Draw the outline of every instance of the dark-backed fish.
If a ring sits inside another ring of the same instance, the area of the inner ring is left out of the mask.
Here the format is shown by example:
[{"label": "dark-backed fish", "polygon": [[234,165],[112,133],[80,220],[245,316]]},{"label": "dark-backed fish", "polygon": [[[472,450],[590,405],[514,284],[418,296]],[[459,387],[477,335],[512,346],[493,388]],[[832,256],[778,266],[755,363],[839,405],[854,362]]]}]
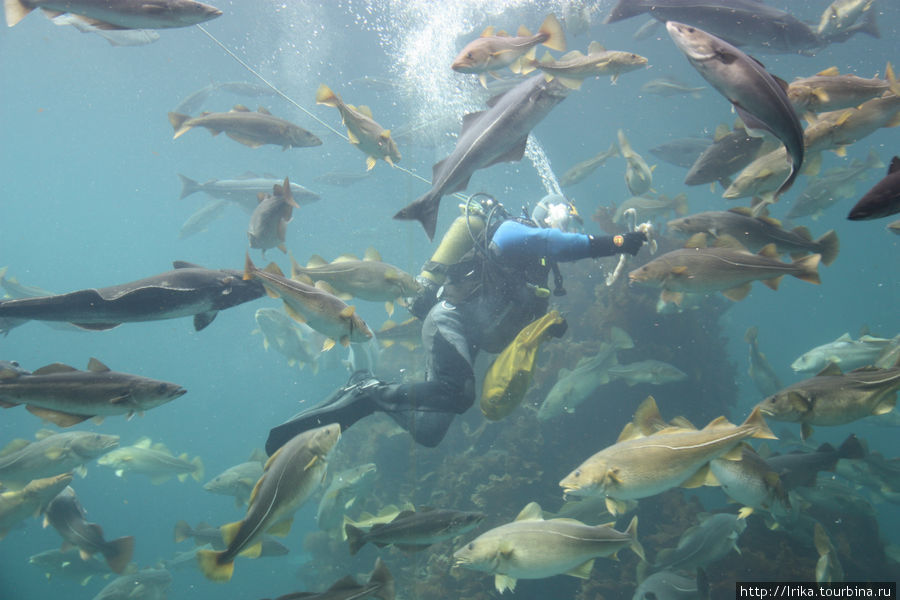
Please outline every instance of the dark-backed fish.
[{"label": "dark-backed fish", "polygon": [[104,30],[129,29],[153,29],[185,27],[204,22],[221,15],[222,11],[212,6],[192,0],[95,0],[5,0],[6,21],[9,27],[15,26],[33,10],[39,8],[52,16],[62,13],[72,13],[94,27]]},{"label": "dark-backed fish", "polygon": [[900,157],[894,156],[890,164],[887,175],[874,186],[856,203],[847,216],[848,220],[865,220],[876,219],[900,213]]},{"label": "dark-backed fish", "polygon": [[379,548],[392,545],[407,551],[421,550],[431,545],[457,536],[467,532],[476,527],[486,516],[481,513],[424,507],[414,511],[404,511],[397,515],[391,522],[372,526],[368,531],[364,531],[350,524],[344,525],[351,555],[355,555],[365,544],[372,543]]},{"label": "dark-backed fish", "polygon": [[64,489],[72,479],[72,473],[66,473],[48,477],[31,479],[22,489],[0,492],[0,541],[4,538],[11,529],[22,521],[40,513],[60,491]]},{"label": "dark-backed fish", "polygon": [[65,487],[49,504],[45,509],[44,526],[50,525],[63,537],[64,543],[78,548],[81,560],[87,560],[97,553],[102,554],[111,570],[118,574],[122,574],[130,561],[134,550],[134,539],[131,535],[108,541],[104,538],[102,527],[94,523],[86,522],[85,511],[71,487]]},{"label": "dark-backed fish", "polygon": [[[670,35],[678,48],[685,54],[689,61],[708,82],[730,101],[747,127],[751,129],[762,129],[769,132],[782,141],[791,159],[791,173],[775,193],[776,198],[789,189],[798,175],[804,159],[804,132],[786,94],[788,84],[767,72],[763,65],[727,42],[696,27],[669,20],[666,25]],[[765,6],[754,2],[755,7]]]},{"label": "dark-backed fish", "polygon": [[649,149],[650,153],[658,158],[676,166],[687,168],[691,168],[702,153],[709,148],[713,141],[707,138],[689,137],[666,142]]},{"label": "dark-backed fish", "polygon": [[684,180],[685,185],[700,185],[719,181],[723,188],[727,188],[731,184],[730,176],[741,170],[753,161],[763,144],[763,138],[748,135],[745,129],[741,126],[735,126],[734,130],[729,130],[727,126],[721,125],[716,131],[713,143],[701,153],[690,166]]},{"label": "dark-backed fish", "polygon": [[420,221],[430,240],[434,236],[440,202],[442,196],[466,189],[474,171],[502,162],[518,162],[524,155],[528,136],[532,128],[548,114],[550,110],[566,97],[569,90],[555,80],[547,82],[543,75],[536,75],[523,81],[504,94],[489,101],[487,110],[466,115],[455,147],[449,156],[434,165],[431,190],[394,215],[395,219]]},{"label": "dark-backed fish", "polygon": [[85,431],[72,431],[55,434],[44,429],[36,434],[37,441],[14,440],[0,451],[0,481],[9,488],[15,484],[24,484],[34,479],[50,477],[65,472],[74,471],[84,476],[86,472],[85,464],[109,452],[119,444],[119,436],[94,433]]},{"label": "dark-backed fish", "polygon": [[207,269],[191,263],[175,261],[174,270],[128,283],[102,288],[86,289],[65,294],[5,301],[0,302],[0,317],[68,322],[84,329],[95,330],[111,329],[125,322],[139,322],[193,316],[195,330],[202,330],[214,320],[219,311],[259,298],[266,292],[258,281],[244,281],[239,271]]},{"label": "dark-backed fish", "polygon": [[320,593],[308,592],[298,592],[279,596],[274,600],[360,600],[364,598],[374,597],[383,600],[395,600],[395,589],[393,577],[380,557],[376,559],[374,568],[365,584],[358,584],[353,576],[348,575],[334,583],[325,591]]}]

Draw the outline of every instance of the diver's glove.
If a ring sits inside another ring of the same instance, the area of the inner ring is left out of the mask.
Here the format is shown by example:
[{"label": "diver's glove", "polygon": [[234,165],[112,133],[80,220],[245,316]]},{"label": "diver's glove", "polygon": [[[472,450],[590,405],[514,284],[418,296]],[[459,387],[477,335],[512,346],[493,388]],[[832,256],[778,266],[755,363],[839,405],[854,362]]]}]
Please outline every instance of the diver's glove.
[{"label": "diver's glove", "polygon": [[429,278],[420,275],[415,278],[421,287],[419,293],[414,296],[409,303],[408,309],[412,315],[422,320],[424,320],[429,311],[437,301],[437,293],[440,287]]},{"label": "diver's glove", "polygon": [[561,338],[566,332],[568,328],[568,324],[564,317],[560,321],[549,326],[546,330],[549,335],[556,338]]},{"label": "diver's glove", "polygon": [[593,258],[625,253],[636,255],[643,244],[647,241],[647,237],[645,233],[641,231],[635,231],[623,234],[619,234],[612,236],[603,236],[601,237],[589,236],[589,256]]}]

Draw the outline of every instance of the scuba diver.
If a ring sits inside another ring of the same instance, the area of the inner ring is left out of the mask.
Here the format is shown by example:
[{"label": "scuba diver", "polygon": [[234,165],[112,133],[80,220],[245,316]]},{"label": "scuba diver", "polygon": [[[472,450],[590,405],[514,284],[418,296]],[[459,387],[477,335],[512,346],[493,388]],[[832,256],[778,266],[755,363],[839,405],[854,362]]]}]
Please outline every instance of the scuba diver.
[{"label": "scuba diver", "polygon": [[[356,371],[345,385],[322,403],[300,413],[270,431],[265,450],[270,455],[298,433],[333,422],[339,423],[342,431],[375,411],[387,413],[422,446],[435,447],[442,441],[455,415],[464,413],[473,405],[476,395],[473,365],[479,349],[499,354],[525,326],[548,311],[550,291],[546,287],[551,270],[554,274],[556,295],[565,294],[557,263],[627,253],[635,256],[648,237],[641,230],[613,236],[594,236],[575,232],[581,221],[572,204],[559,194],[544,196],[530,217],[512,217],[497,200],[486,194],[478,193],[461,206],[463,214],[454,221],[435,252],[417,278],[423,289],[409,304],[410,313],[423,320],[422,337],[426,358],[425,381],[401,384],[382,382],[367,371]],[[565,333],[565,321],[550,333],[559,338]]]}]

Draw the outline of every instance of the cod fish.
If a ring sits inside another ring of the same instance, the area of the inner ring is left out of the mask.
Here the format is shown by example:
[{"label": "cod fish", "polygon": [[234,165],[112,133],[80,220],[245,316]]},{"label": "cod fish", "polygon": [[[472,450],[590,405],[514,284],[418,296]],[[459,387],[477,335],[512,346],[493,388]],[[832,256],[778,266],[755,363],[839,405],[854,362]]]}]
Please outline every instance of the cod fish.
[{"label": "cod fish", "polygon": [[610,334],[610,341],[601,343],[600,349],[593,356],[581,358],[572,370],[561,368],[557,376],[557,380],[546,396],[538,411],[537,419],[544,421],[565,413],[574,413],[577,406],[593,395],[599,387],[610,381],[609,369],[617,363],[617,350],[634,348],[634,342],[629,335],[618,327],[612,327]]},{"label": "cod fish", "polygon": [[64,544],[78,548],[81,560],[88,560],[98,553],[102,554],[111,570],[121,575],[131,560],[134,548],[134,539],[131,535],[108,541],[104,538],[102,529],[99,525],[85,521],[85,511],[71,487],[66,487],[49,503],[44,512],[44,527],[50,525],[63,537]]},{"label": "cod fish", "polygon": [[226,546],[223,539],[221,529],[203,522],[199,522],[197,526],[193,528],[184,520],[179,520],[174,527],[174,541],[178,543],[192,538],[196,546],[204,546],[208,545],[217,550],[223,550]]},{"label": "cod fish", "polygon": [[812,378],[801,381],[783,389],[759,403],[755,409],[778,421],[801,423],[801,436],[804,440],[811,435],[813,425],[830,426],[847,424],[865,417],[891,412],[896,404],[897,391],[900,387],[900,366],[896,365],[890,368],[864,367],[845,373],[836,365],[832,363]]},{"label": "cod fish", "polygon": [[207,269],[191,263],[175,261],[174,270],[128,283],[102,288],[85,289],[65,294],[5,301],[0,301],[0,320],[7,317],[49,321],[65,321],[87,330],[107,330],[126,322],[140,322],[193,316],[195,330],[202,330],[212,322],[220,311],[261,297],[266,291],[258,281],[242,281],[240,271]]},{"label": "cod fish", "polygon": [[314,332],[310,327],[296,322],[281,310],[270,308],[261,308],[256,311],[255,318],[258,327],[264,338],[263,344],[266,351],[271,347],[287,358],[290,366],[297,365],[300,369],[309,364],[314,375],[319,371],[318,356],[310,339]]},{"label": "cod fish", "polygon": [[759,392],[764,396],[771,395],[783,387],[778,376],[765,355],[759,348],[758,339],[758,328],[755,326],[750,326],[745,333],[744,341],[748,343],[748,374]]},{"label": "cod fish", "polygon": [[677,139],[657,145],[648,151],[656,157],[678,167],[686,168],[690,168],[702,154],[705,151],[711,146],[714,140],[698,137],[690,137]]},{"label": "cod fish", "polygon": [[825,39],[832,38],[854,26],[860,17],[865,13],[873,9],[875,0],[834,0],[826,9],[821,16],[819,24],[816,31],[819,36]]},{"label": "cod fish", "polygon": [[117,477],[121,477],[126,473],[135,473],[147,475],[154,486],[163,483],[175,475],[182,482],[190,476],[200,483],[204,476],[204,465],[199,455],[190,460],[186,452],[176,457],[162,443],[152,444],[150,438],[144,437],[131,446],[119,448],[104,455],[98,460],[98,464],[114,469]]},{"label": "cod fish", "polygon": [[389,315],[393,315],[395,299],[415,297],[421,291],[421,286],[412,275],[393,265],[383,262],[380,255],[375,249],[370,247],[366,250],[363,261],[351,254],[343,254],[330,263],[317,255],[312,256],[306,267],[302,267],[292,260],[292,279],[311,284],[322,280],[346,298],[356,297],[364,300],[384,302]]},{"label": "cod fish", "polygon": [[684,180],[685,185],[691,186],[719,182],[726,190],[731,184],[731,175],[742,170],[754,160],[763,144],[763,138],[749,135],[744,127],[736,125],[733,130],[728,130],[727,125],[720,125],[716,130],[713,143],[701,153],[689,168]]},{"label": "cod fish", "polygon": [[30,443],[24,440],[15,440],[0,451],[0,481],[10,488],[14,484],[24,484],[34,479],[50,477],[61,473],[73,471],[82,476],[86,475],[85,464],[109,452],[119,444],[119,436],[80,431],[73,431],[57,434],[43,429],[36,434],[37,441]]},{"label": "cod fish", "polygon": [[387,523],[373,525],[368,531],[364,531],[349,523],[344,526],[351,555],[355,555],[365,544],[372,543],[380,548],[393,545],[405,551],[417,551],[439,542],[464,534],[478,526],[486,516],[481,513],[424,507],[415,511],[409,510],[401,512],[392,520]]},{"label": "cod fish", "polygon": [[646,66],[648,61],[645,57],[626,51],[608,51],[598,42],[594,41],[589,45],[587,56],[576,49],[564,55],[556,61],[548,51],[541,60],[527,59],[523,61],[522,74],[530,74],[534,69],[539,69],[544,72],[547,78],[558,78],[562,84],[571,89],[580,89],[584,80],[590,77],[605,75],[610,75],[612,84],[616,83],[620,75]]},{"label": "cod fish", "polygon": [[514,521],[488,531],[454,552],[455,565],[495,575],[495,588],[502,593],[506,590],[514,591],[518,579],[539,579],[561,574],[588,579],[595,559],[599,557],[615,557],[618,551],[627,547],[643,559],[643,549],[637,538],[637,517],[633,517],[625,532],[620,532],[607,525],[589,526],[573,519],[554,519],[544,520],[540,506],[532,501],[522,510]]},{"label": "cod fish", "polygon": [[488,110],[464,115],[462,128],[455,147],[449,156],[434,165],[431,189],[393,216],[396,220],[420,220],[430,240],[434,238],[440,200],[445,195],[464,190],[468,185],[470,178],[475,171],[502,162],[518,162],[524,155],[529,133],[552,109],[568,95],[569,90],[555,80],[547,82],[542,75],[535,75],[523,81],[505,93],[490,100]]},{"label": "cod fish", "polygon": [[725,493],[733,500],[743,506],[738,513],[738,518],[745,518],[757,510],[769,511],[776,516],[785,516],[790,513],[791,505],[786,489],[775,469],[770,465],[749,446],[744,444],[740,460],[713,459],[710,463],[710,471]]},{"label": "cod fish", "polygon": [[306,592],[297,592],[277,597],[276,600],[359,600],[364,598],[373,597],[383,600],[395,600],[395,587],[393,577],[380,557],[376,559],[374,568],[365,584],[358,584],[353,576],[348,575],[334,583],[325,591],[320,593]]},{"label": "cod fish", "polygon": [[164,600],[168,598],[167,591],[172,583],[172,577],[166,569],[143,569],[119,577],[106,585],[92,600]]},{"label": "cod fish", "polygon": [[707,88],[701,87],[694,87],[690,86],[678,79],[670,76],[663,76],[665,77],[655,78],[646,82],[640,88],[643,92],[665,97],[669,97],[689,94],[695,98],[700,98],[699,94]]},{"label": "cod fish", "polygon": [[722,513],[710,515],[706,514],[699,515],[699,524],[690,528],[684,532],[675,548],[662,550],[658,553],[653,570],[690,570],[710,564],[724,557],[733,549],[739,552],[737,541],[746,528],[746,521],[737,515]]},{"label": "cod fish", "polygon": [[686,194],[680,193],[671,199],[662,193],[655,198],[647,196],[634,196],[626,200],[616,208],[613,218],[613,222],[622,224],[627,209],[634,209],[637,213],[637,218],[642,221],[658,219],[670,211],[678,215],[685,215],[689,211]]},{"label": "cod fish", "polygon": [[196,127],[205,127],[215,136],[224,131],[227,136],[244,145],[255,148],[268,144],[281,146],[283,150],[290,148],[319,146],[323,141],[310,132],[288,121],[274,116],[261,106],[256,113],[241,105],[237,105],[231,111],[224,113],[212,113],[206,112],[197,117],[171,112],[167,115],[174,130],[173,140]]},{"label": "cod fish", "polygon": [[517,36],[510,36],[504,31],[495,32],[495,28],[491,25],[483,31],[480,37],[467,44],[454,60],[451,67],[455,72],[477,74],[483,86],[487,87],[486,74],[508,66],[516,73],[522,72],[521,59],[530,59],[529,53],[533,54],[533,48],[540,44],[557,51],[566,51],[566,41],[562,27],[554,14],[549,14],[539,28],[538,33],[533,35],[526,27],[520,26]]},{"label": "cod fish", "polygon": [[234,561],[238,554],[254,557],[259,555],[261,549],[260,536],[267,531],[272,534],[286,535],[291,528],[294,513],[320,485],[326,470],[326,458],[340,438],[340,426],[335,423],[304,432],[294,437],[269,458],[265,466],[263,475],[256,484],[244,519],[221,527],[223,538],[228,545],[224,551],[200,550],[197,555],[199,566],[206,577],[214,581],[221,582],[230,580],[233,572]]},{"label": "cod fish", "polygon": [[900,87],[895,78],[893,70],[889,68],[886,73],[892,93],[869,100],[855,107],[827,112],[818,114],[809,124],[805,130],[806,146],[809,152],[820,150],[833,150],[840,156],[844,156],[846,152],[845,148],[882,128],[890,128],[900,125]]},{"label": "cod fish", "polygon": [[900,336],[893,339],[879,338],[865,334],[855,341],[850,337],[849,333],[845,333],[832,342],[818,346],[804,353],[793,362],[791,366],[795,372],[817,372],[827,367],[829,363],[834,363],[844,371],[848,371],[861,367],[875,364],[879,358],[900,344]]},{"label": "cod fish", "polygon": [[814,526],[814,544],[819,557],[816,564],[815,571],[815,578],[817,583],[836,583],[844,580],[844,572],[841,564],[839,560],[838,553],[821,524],[816,522]]},{"label": "cod fish", "polygon": [[366,163],[368,171],[374,167],[378,159],[382,159],[390,165],[401,160],[401,155],[395,143],[390,134],[390,130],[385,129],[375,121],[370,108],[366,106],[355,107],[344,103],[341,98],[326,85],[322,83],[316,93],[316,103],[337,108],[341,115],[343,124],[347,127],[348,140],[367,156]]},{"label": "cod fish", "polygon": [[768,73],[760,63],[725,41],[695,27],[669,20],[666,25],[672,39],[689,61],[708,82],[732,103],[745,125],[751,129],[760,129],[770,132],[782,142],[791,159],[791,172],[775,193],[776,199],[790,188],[800,171],[804,158],[804,132],[787,96],[788,84]]},{"label": "cod fish", "polygon": [[836,450],[830,443],[823,443],[813,451],[797,451],[769,456],[765,459],[770,468],[778,474],[782,485],[787,492],[802,486],[816,486],[817,474],[821,471],[837,472],[839,465],[848,464],[848,460],[838,463],[842,459],[848,459],[853,460],[866,458],[866,452],[862,444],[856,436],[851,433]]},{"label": "cod fish", "polygon": [[628,274],[630,281],[662,288],[661,301],[681,303],[684,293],[705,293],[720,291],[729,299],[739,301],[749,293],[752,281],[759,280],[772,289],[777,289],[781,279],[786,274],[811,283],[820,283],[817,267],[821,258],[819,254],[808,255],[791,263],[783,263],[778,260],[778,253],[774,244],[767,245],[757,254],[750,253],[733,238],[724,236],[717,239],[715,247],[706,248],[702,237],[695,237],[688,241],[688,248],[668,252]]},{"label": "cod fish", "polygon": [[362,465],[345,470],[335,475],[320,500],[317,511],[316,520],[319,529],[323,531],[341,533],[344,515],[347,510],[351,508],[358,498],[365,496],[374,482],[377,466],[373,463],[367,463]]},{"label": "cod fish", "polygon": [[292,197],[290,183],[286,176],[282,185],[274,185],[271,194],[260,194],[258,198],[258,204],[251,215],[248,230],[248,235],[251,248],[261,249],[264,257],[265,250],[276,247],[284,253],[288,252],[285,245],[286,226],[292,219],[292,210],[299,207]]},{"label": "cod fish", "polygon": [[698,576],[695,580],[670,571],[660,571],[650,575],[639,584],[631,600],[708,600],[709,596],[708,582],[705,578],[705,574],[701,577],[702,571],[698,571]]},{"label": "cod fish", "polygon": [[891,161],[887,175],[877,183],[856,203],[847,216],[848,220],[867,220],[881,218],[900,213],[900,157],[894,156]]},{"label": "cod fish", "polygon": [[94,575],[109,577],[111,571],[106,563],[90,556],[89,560],[82,560],[77,549],[73,548],[64,552],[57,549],[48,550],[31,556],[28,563],[34,565],[42,571],[48,581],[57,576],[64,577],[78,582],[83,586],[88,584]]},{"label": "cod fish", "polygon": [[622,156],[626,161],[625,181],[628,189],[632,196],[640,196],[651,189],[652,181],[652,172],[656,167],[650,168],[640,154],[636,153],[632,148],[622,129],[618,130],[618,143]]},{"label": "cod fish", "polygon": [[[239,205],[248,213],[252,213],[259,204],[258,198],[260,193],[266,194],[271,192],[275,185],[281,184],[282,180],[266,176],[262,177],[249,173],[243,176],[230,179],[213,179],[203,183],[198,182],[181,174],[178,175],[182,184],[182,191],[179,199],[183,199],[197,192],[202,192],[214,198],[233,202]],[[291,195],[294,201],[301,206],[307,205],[320,200],[319,195],[294,182],[290,182]]]},{"label": "cod fish", "polygon": [[210,20],[221,15],[222,11],[212,6],[192,0],[156,0],[149,2],[142,0],[117,0],[113,2],[106,0],[5,0],[5,15],[8,26],[13,27],[35,9],[40,8],[51,17],[63,13],[71,13],[80,17],[82,21],[100,30],[139,29],[154,29],[186,27]]},{"label": "cod fish", "polygon": [[246,254],[244,279],[256,279],[262,283],[270,297],[281,298],[284,303],[286,312],[296,321],[304,323],[327,337],[323,350],[329,350],[337,341],[346,347],[351,342],[364,342],[371,338],[372,334],[365,322],[355,312],[354,307],[346,305],[340,298],[322,288],[285,278],[276,264],[271,262],[265,269],[257,268]]},{"label": "cod fish", "polygon": [[91,358],[86,371],[80,371],[68,365],[56,363],[45,366],[31,373],[22,374],[0,364],[0,406],[7,408],[24,404],[27,410],[38,417],[62,427],[69,427],[91,418],[118,415],[132,416],[160,406],[186,393],[185,389],[175,384],[111,370],[95,358]]},{"label": "cod fish", "polygon": [[20,490],[12,491],[5,491],[0,494],[0,541],[4,538],[11,529],[26,518],[36,515],[46,508],[50,501],[66,487],[72,479],[71,472],[46,478],[36,478],[32,480]]},{"label": "cod fish", "polygon": [[[712,421],[702,430],[691,429],[686,423],[660,428],[652,424],[663,422],[650,396],[636,412],[643,420],[625,427],[617,442],[593,455],[559,482],[566,495],[585,496],[603,495],[607,497],[607,508],[613,514],[623,513],[624,501],[652,496],[678,486],[697,487],[706,483],[709,461],[721,457],[737,460],[740,456],[739,443],[750,437],[776,439],[765,423],[759,409],[754,409],[741,425],[734,426],[723,416]],[[639,431],[647,431],[650,435],[642,435]]]},{"label": "cod fish", "polygon": [[210,492],[222,495],[233,496],[238,507],[247,504],[254,485],[263,474],[263,463],[266,459],[265,454],[257,450],[251,456],[251,460],[232,466],[213,478],[204,485],[204,489]]},{"label": "cod fish", "polygon": [[795,111],[799,114],[810,112],[817,113],[856,107],[866,101],[883,95],[890,87],[889,81],[875,77],[868,79],[850,74],[841,75],[835,66],[808,77],[796,79],[788,85],[788,97]]},{"label": "cod fish", "polygon": [[199,233],[205,232],[210,225],[222,217],[228,204],[227,200],[212,200],[194,212],[182,225],[179,231],[178,239],[185,239]]},{"label": "cod fish", "polygon": [[685,380],[689,376],[671,364],[656,360],[649,359],[625,364],[614,365],[608,369],[609,376],[613,379],[620,379],[626,382],[629,387],[638,384],[662,385]]},{"label": "cod fish", "polygon": [[606,162],[610,157],[620,156],[620,152],[618,147],[614,141],[608,150],[603,151],[588,159],[578,163],[566,171],[560,179],[560,186],[567,187],[576,184],[583,180]]},{"label": "cod fish", "polygon": [[817,239],[813,239],[809,231],[804,227],[797,227],[791,230],[784,229],[779,221],[770,217],[754,216],[751,210],[744,207],[737,207],[724,211],[708,211],[694,214],[673,220],[668,222],[667,227],[682,234],[691,235],[702,233],[718,236],[726,235],[738,240],[743,246],[752,251],[758,251],[769,244],[774,244],[778,253],[789,253],[794,257],[809,253],[821,254],[821,263],[829,266],[838,255],[840,247],[838,237],[834,230],[830,230]]}]

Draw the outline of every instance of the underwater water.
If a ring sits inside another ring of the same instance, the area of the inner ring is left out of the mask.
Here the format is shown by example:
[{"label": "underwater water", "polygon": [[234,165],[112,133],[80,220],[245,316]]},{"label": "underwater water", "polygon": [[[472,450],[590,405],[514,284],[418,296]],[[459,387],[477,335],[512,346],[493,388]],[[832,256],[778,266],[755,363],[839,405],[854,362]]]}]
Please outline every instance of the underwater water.
[{"label": "underwater water", "polygon": [[[534,31],[549,12],[564,17],[568,48],[584,50],[591,41],[647,57],[649,68],[623,74],[613,86],[608,77],[590,78],[535,127],[525,159],[477,170],[463,193],[488,192],[515,212],[557,189],[565,170],[609,147],[620,128],[653,169],[653,190],[671,197],[685,191],[691,213],[737,206],[708,186],[686,187],[683,168],[658,160],[648,149],[679,138],[712,136],[717,125],[735,121],[730,104],[701,78],[661,28],[643,41],[631,38],[646,16],[607,25],[602,22],[614,2],[369,0],[214,2],[224,15],[197,27],[160,30],[160,39],[148,45],[116,48],[97,35],[59,27],[36,13],[0,33],[0,208],[0,262],[17,281],[59,293],[123,283],[167,271],[177,259],[216,269],[243,269],[245,250],[259,267],[275,260],[286,272],[291,263],[278,249],[248,249],[248,213],[231,203],[205,231],[179,239],[181,225],[209,200],[201,191],[182,199],[178,173],[202,182],[254,173],[288,178],[319,194],[319,201],[295,209],[286,233],[286,248],[302,265],[315,253],[329,260],[375,247],[385,260],[415,275],[435,249],[417,222],[392,220],[393,214],[427,191],[432,165],[451,153],[463,114],[483,109],[488,96],[474,75],[453,72],[449,65],[462,47],[489,25],[513,32],[522,23]],[[715,294],[714,309],[657,315],[655,290],[616,282],[614,300],[606,300],[603,278],[616,264],[612,258],[562,266],[569,295],[552,301],[573,323],[565,337],[545,344],[527,400],[510,417],[488,426],[474,406],[454,423],[446,440],[436,449],[421,448],[382,417],[368,419],[345,433],[330,462],[329,474],[372,461],[378,468],[375,484],[347,512],[375,512],[388,503],[484,511],[488,517],[478,530],[414,554],[368,546],[355,556],[317,529],[317,493],[297,512],[284,557],[238,558],[229,584],[211,583],[192,565],[172,569],[168,598],[272,598],[295,591],[321,591],[346,574],[368,573],[379,554],[394,574],[398,598],[495,598],[493,576],[452,566],[452,551],[488,528],[511,521],[530,500],[556,511],[563,501],[558,481],[594,452],[613,443],[639,402],[652,393],[666,419],[683,414],[700,426],[722,414],[739,424],[762,397],[747,374],[746,328],[758,326],[760,346],[785,386],[811,376],[792,372],[791,362],[803,352],[847,333],[892,338],[900,332],[900,237],[884,229],[889,219],[853,222],[844,217],[857,198],[888,172],[885,165],[856,184],[856,197],[839,201],[818,219],[796,219],[817,237],[833,228],[841,239],[838,260],[820,268],[820,286],[787,277],[776,292],[756,282],[748,298],[736,303]],[[265,297],[221,312],[207,328],[196,332],[188,318],[124,324],[108,331],[60,331],[35,320],[0,337],[0,360],[16,361],[30,371],[55,362],[83,369],[94,356],[115,370],[175,382],[188,390],[184,396],[128,421],[119,415],[73,428],[120,436],[121,447],[145,437],[204,462],[204,482],[263,447],[268,430],[347,381],[347,350],[339,345],[322,355],[318,371],[293,367],[273,349],[265,349],[253,315],[259,307],[281,308],[281,301]],[[141,568],[156,566],[193,546],[172,540],[175,522],[225,524],[245,515],[230,497],[208,493],[193,479],[153,484],[144,475],[116,473],[92,460],[72,484],[91,521],[102,525],[106,537],[135,536],[134,562]],[[669,386],[611,384],[593,403],[551,422],[537,422],[536,409],[563,367],[571,369],[601,328],[598,320],[627,329],[637,343],[628,360],[655,358],[677,365],[689,379]],[[265,79],[283,94],[248,95],[216,90],[196,112],[260,106],[315,133],[324,143],[309,148],[248,147],[197,128],[174,140],[166,115],[192,93],[216,81],[262,84]],[[0,540],[0,599],[93,598],[108,581],[96,576],[86,584],[43,573],[28,557],[61,545],[57,532],[30,516]],[[900,3],[875,0],[880,38],[859,34],[809,55],[755,53],[769,71],[788,81],[836,66],[844,73],[885,76],[885,63],[896,59]],[[776,540],[757,513],[729,556],[704,568],[717,597],[728,597],[734,580],[770,580],[778,556],[799,556],[794,580],[813,581],[817,555],[810,530]],[[376,121],[394,134],[412,127],[418,136],[398,139],[402,170],[379,161],[365,179],[344,187],[314,180],[325,173],[365,174],[365,156],[348,143],[336,109],[315,104],[315,91],[323,82],[353,105],[369,105]],[[649,555],[674,544],[696,510],[737,512],[721,491],[711,487],[645,500],[638,535]],[[515,598],[630,598],[636,586],[634,556],[625,550],[617,563],[600,557],[589,581],[563,576],[518,582]],[[860,489],[879,539],[840,548],[848,580],[897,581],[899,565],[883,555],[900,533],[900,505]],[[616,156],[585,180],[564,190],[583,216],[586,233],[605,234],[591,214],[626,201],[625,162]],[[851,432],[889,460],[898,456],[895,429],[862,422],[816,429],[813,443],[838,445]],[[871,148],[886,166],[898,151],[898,128],[883,128],[848,147],[845,158],[824,151],[821,170],[864,160]],[[63,431],[17,407],[0,411],[0,447],[19,438],[32,440],[40,428]],[[417,378],[422,356],[395,350],[381,354],[381,376]],[[641,91],[642,83],[670,75],[704,92],[664,97]],[[816,24],[828,0],[770,1],[803,21]],[[388,318],[382,302],[351,301],[374,331]],[[803,173],[770,213],[780,219],[813,177]],[[439,215],[438,237],[456,216],[457,199],[446,195]],[[878,571],[853,570],[849,557],[864,563],[867,551],[878,555]],[[679,243],[663,227],[671,213],[655,220],[667,250]],[[799,433],[798,425],[769,422],[775,432]],[[652,513],[683,518],[660,529]],[[629,298],[641,298],[650,311],[628,310]],[[646,247],[626,268],[650,259]],[[408,318],[398,305],[394,321]],[[491,357],[480,356],[481,373]]]}]

